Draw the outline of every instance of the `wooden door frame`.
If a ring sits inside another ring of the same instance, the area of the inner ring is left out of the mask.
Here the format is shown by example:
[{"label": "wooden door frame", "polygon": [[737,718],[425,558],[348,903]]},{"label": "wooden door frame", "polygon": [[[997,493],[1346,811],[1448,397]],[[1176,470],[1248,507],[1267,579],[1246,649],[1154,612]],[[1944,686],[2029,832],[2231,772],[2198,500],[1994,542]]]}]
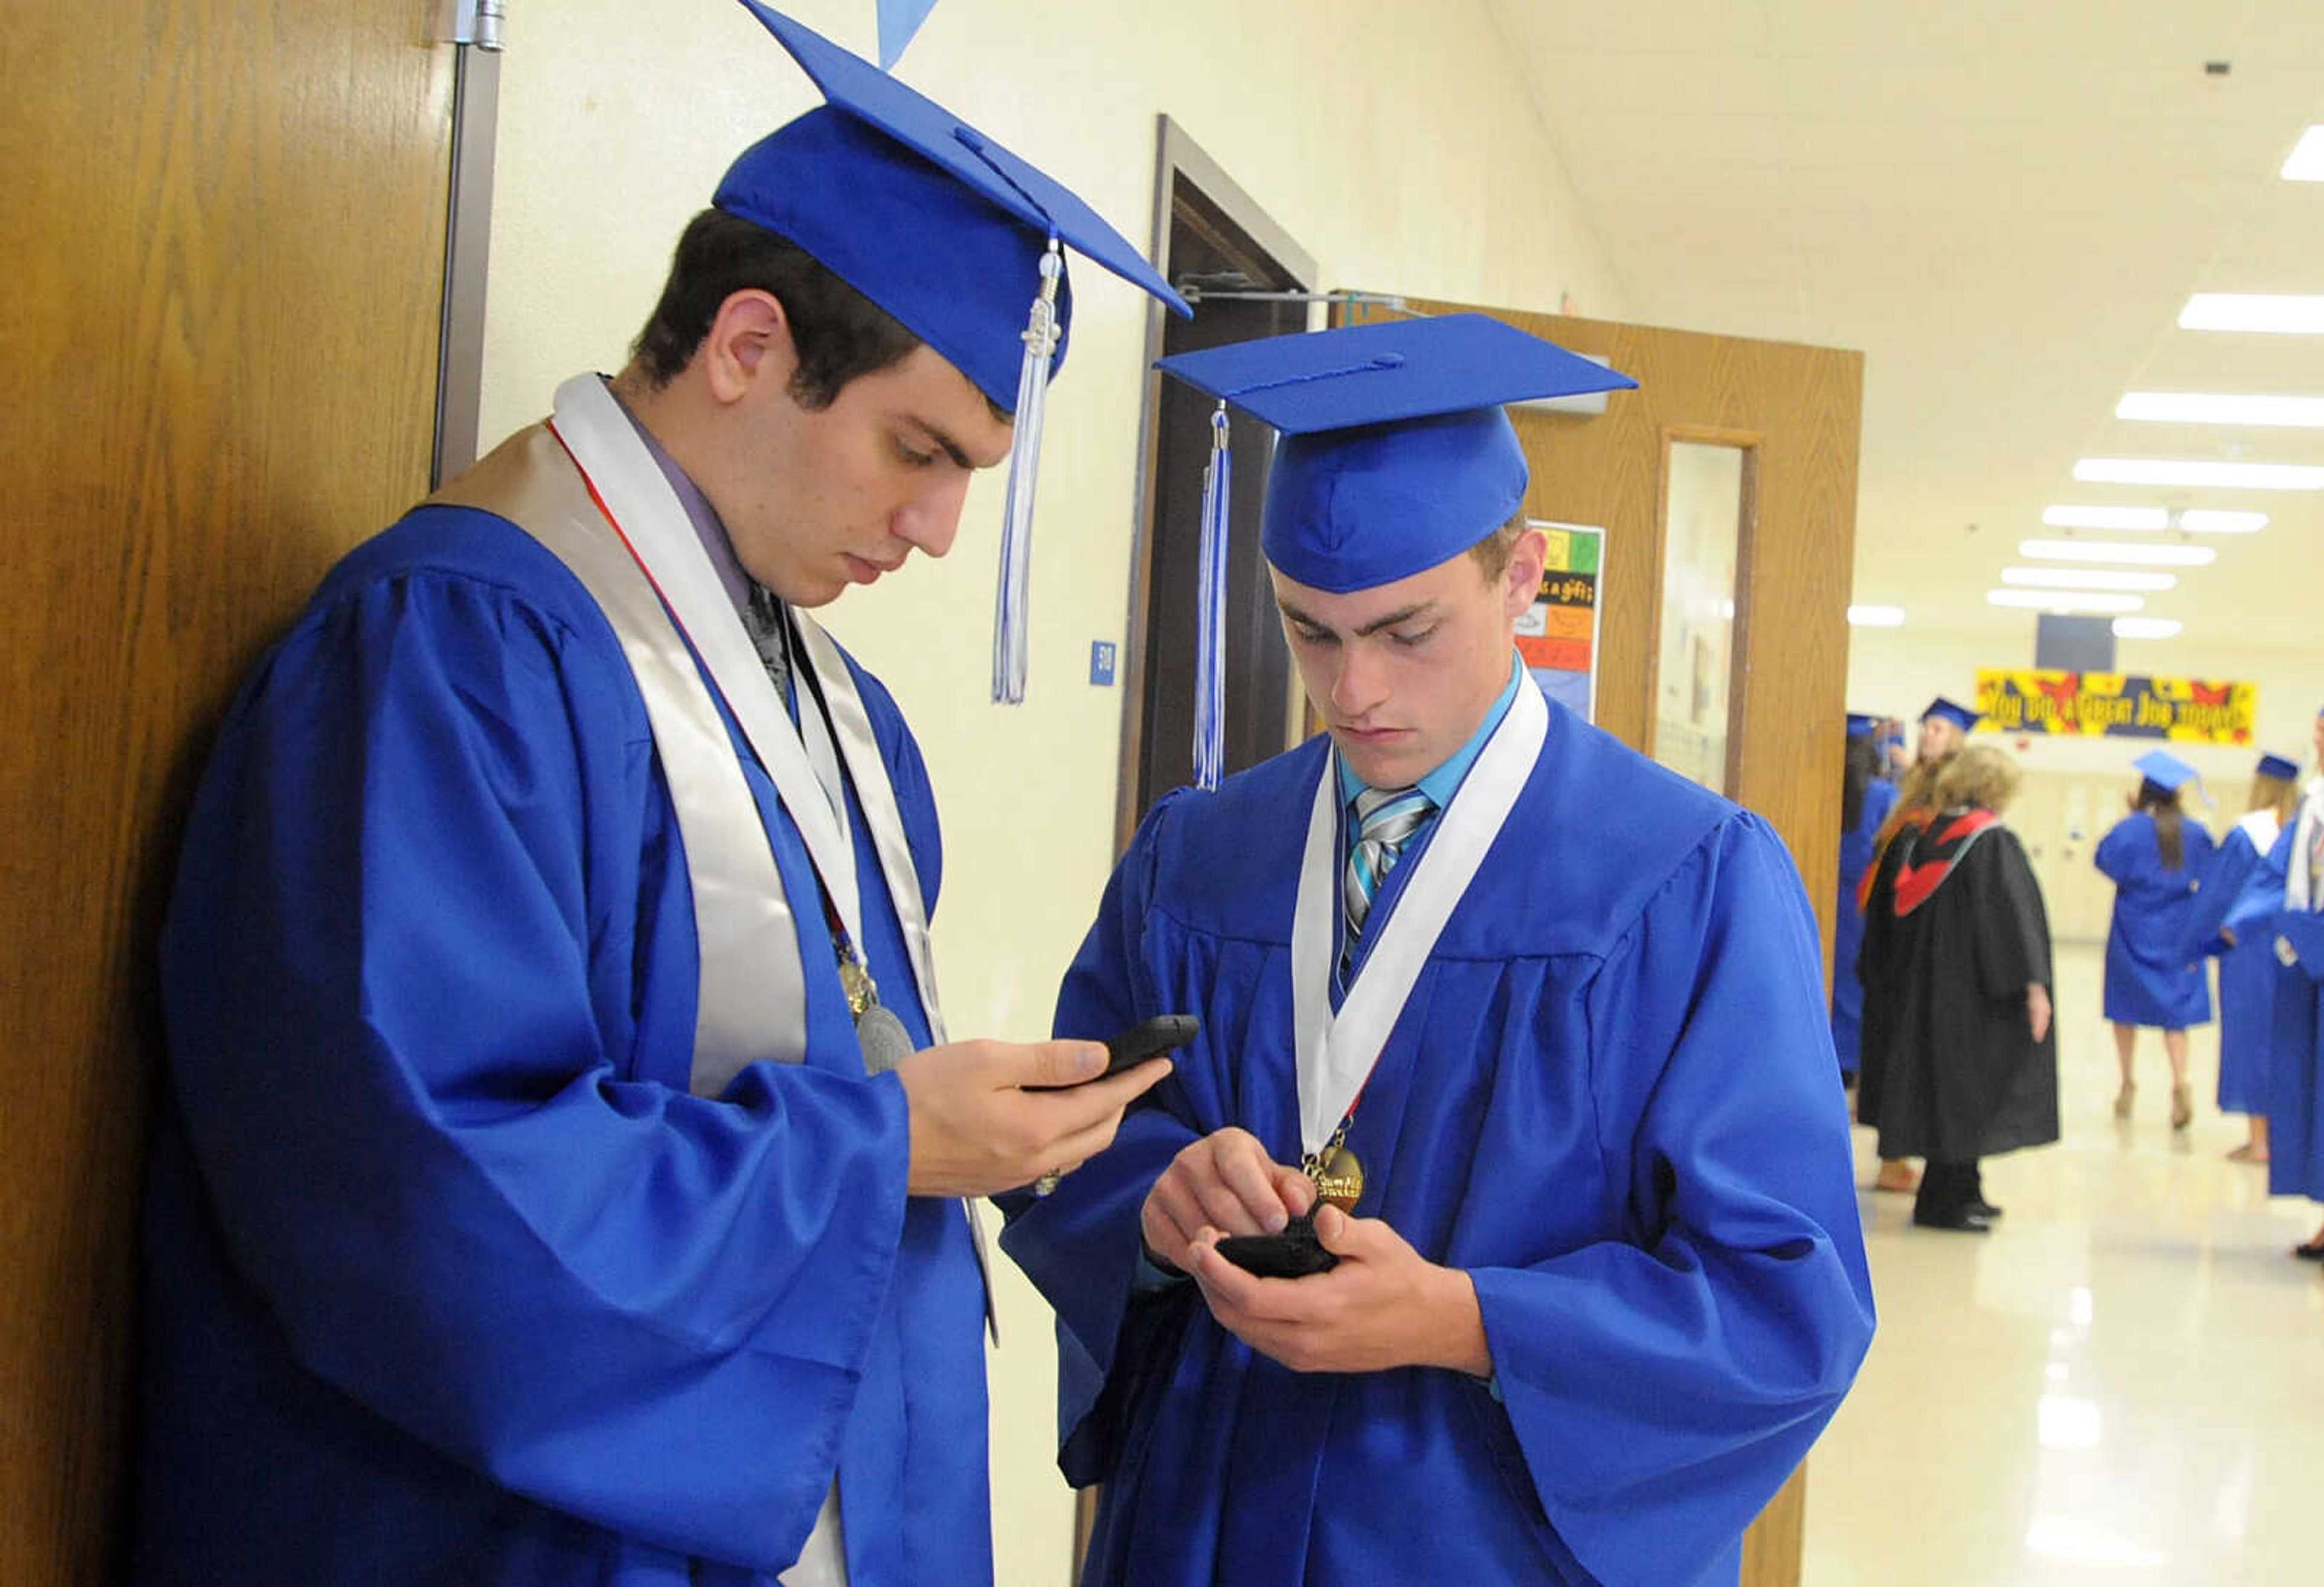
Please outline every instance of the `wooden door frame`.
[{"label": "wooden door frame", "polygon": [[[1157,536],[1155,465],[1161,438],[1163,378],[1152,366],[1164,353],[1169,311],[1150,299],[1148,306],[1139,442],[1135,482],[1135,537],[1131,554],[1120,674],[1122,700],[1114,852],[1125,852],[1143,812],[1139,807],[1139,775],[1145,739],[1144,700],[1154,641],[1148,619]],[[1172,233],[1183,190],[1188,190],[1240,238],[1220,238],[1238,251],[1246,243],[1274,262],[1288,280],[1308,289],[1318,280],[1316,261],[1167,114],[1158,115],[1150,256],[1169,272]]]}]

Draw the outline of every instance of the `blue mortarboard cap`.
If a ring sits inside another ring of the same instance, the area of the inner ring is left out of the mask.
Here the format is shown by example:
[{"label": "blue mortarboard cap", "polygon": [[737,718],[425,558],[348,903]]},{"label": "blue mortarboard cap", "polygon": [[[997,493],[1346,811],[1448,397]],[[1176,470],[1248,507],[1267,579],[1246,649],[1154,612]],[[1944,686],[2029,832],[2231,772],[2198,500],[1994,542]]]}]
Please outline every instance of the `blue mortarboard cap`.
[{"label": "blue mortarboard cap", "polygon": [[1215,788],[1222,769],[1223,618],[1230,463],[1225,408],[1234,406],[1280,433],[1262,516],[1261,546],[1269,563],[1294,582],[1335,593],[1374,588],[1428,569],[1466,551],[1508,522],[1521,506],[1528,477],[1524,454],[1501,403],[1635,387],[1635,381],[1483,315],[1420,317],[1232,344],[1162,359],[1157,368],[1221,402],[1204,498],[1194,759],[1197,784]]},{"label": "blue mortarboard cap", "polygon": [[2256,768],[2256,775],[2288,781],[2297,781],[2300,768],[2296,762],[2289,758],[2271,753],[2261,755]]},{"label": "blue mortarboard cap", "polygon": [[1003,519],[994,639],[993,699],[1013,703],[1023,700],[1027,665],[1031,518],[1048,380],[1062,364],[1070,306],[1062,247],[1067,244],[1187,316],[1193,311],[1137,249],[1069,190],[876,67],[755,0],[742,1],[812,78],[827,101],[748,148],[727,170],[712,201],[716,207],[791,240],[949,361],[1016,421]]},{"label": "blue mortarboard cap", "polygon": [[[715,206],[793,241],[937,350],[1006,410],[1017,408],[1028,306],[1041,289],[1040,262],[1051,235],[1187,316],[1192,311],[1140,252],[1074,194],[908,87],[803,25],[753,0],[741,0],[815,82],[828,102],[752,145],[730,167],[713,198]],[[1063,359],[1063,311],[1053,370]]]},{"label": "blue mortarboard cap", "polygon": [[1939,695],[1922,714],[1921,720],[1924,720],[1932,716],[1942,718],[1954,723],[1965,734],[1972,730],[1981,717],[1981,713]]},{"label": "blue mortarboard cap", "polygon": [[1521,505],[1528,476],[1525,459],[1502,403],[1635,387],[1632,379],[1486,316],[1467,314],[1401,320],[1234,344],[1162,360],[1161,370],[1272,427],[1285,437],[1276,455],[1265,508],[1261,541],[1268,562],[1300,584],[1336,592],[1371,588],[1428,569],[1466,550],[1505,524]]},{"label": "blue mortarboard cap", "polygon": [[2153,750],[2139,757],[2132,763],[2145,779],[2166,792],[2172,792],[2199,775],[2195,767],[2179,757],[2163,750]]},{"label": "blue mortarboard cap", "polygon": [[1869,736],[1873,734],[1878,724],[1878,719],[1869,714],[1849,712],[1846,719],[1846,735],[1850,738]]}]

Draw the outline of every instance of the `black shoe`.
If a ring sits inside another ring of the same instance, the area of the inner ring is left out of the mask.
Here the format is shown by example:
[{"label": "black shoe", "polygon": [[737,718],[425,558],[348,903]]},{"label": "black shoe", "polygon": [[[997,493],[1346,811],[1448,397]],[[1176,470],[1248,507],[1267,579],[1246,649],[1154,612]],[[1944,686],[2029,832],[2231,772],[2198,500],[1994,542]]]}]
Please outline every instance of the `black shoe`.
[{"label": "black shoe", "polygon": [[1969,1208],[1953,1217],[1944,1218],[1915,1213],[1912,1220],[1914,1226],[1958,1232],[1986,1234],[1991,1231],[1991,1224]]},{"label": "black shoe", "polygon": [[2000,1206],[1980,1199],[1970,1203],[1965,1211],[1978,1218],[1988,1221],[2001,1217],[2005,1209]]},{"label": "black shoe", "polygon": [[2292,1255],[2301,1260],[2324,1261],[2324,1236],[2318,1240],[2296,1245],[2292,1248]]}]

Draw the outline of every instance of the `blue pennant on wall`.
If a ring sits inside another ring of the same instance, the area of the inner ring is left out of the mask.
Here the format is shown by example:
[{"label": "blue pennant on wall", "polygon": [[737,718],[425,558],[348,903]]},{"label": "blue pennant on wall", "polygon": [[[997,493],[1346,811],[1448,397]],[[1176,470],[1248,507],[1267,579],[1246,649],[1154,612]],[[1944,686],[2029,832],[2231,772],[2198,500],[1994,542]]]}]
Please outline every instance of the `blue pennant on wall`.
[{"label": "blue pennant on wall", "polygon": [[878,0],[880,63],[883,70],[891,69],[936,5],[937,0]]}]

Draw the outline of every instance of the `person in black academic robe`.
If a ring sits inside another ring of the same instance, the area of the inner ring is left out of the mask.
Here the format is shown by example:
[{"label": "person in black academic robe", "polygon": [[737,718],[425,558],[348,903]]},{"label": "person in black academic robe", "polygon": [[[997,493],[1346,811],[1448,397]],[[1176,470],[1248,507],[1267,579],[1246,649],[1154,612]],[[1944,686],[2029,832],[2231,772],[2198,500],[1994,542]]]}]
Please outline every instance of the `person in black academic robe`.
[{"label": "person in black academic robe", "polygon": [[[1876,832],[1868,863],[1859,868],[1856,903],[1860,915],[1882,858],[1903,831],[1925,825],[1937,810],[1934,791],[1937,779],[1959,752],[1981,716],[1975,711],[1938,695],[1920,717],[1914,760],[1900,775],[1890,810]],[[1858,1123],[1877,1127],[1878,1101],[1884,1091],[1885,1058],[1877,1039],[1883,1025],[1858,1020]],[[1915,1192],[1919,1182],[1908,1160],[1884,1153],[1871,1188],[1876,1191],[1902,1194]]]},{"label": "person in black academic robe", "polygon": [[2023,846],[1999,818],[2019,780],[2015,764],[1999,749],[1981,745],[1961,752],[1936,784],[1940,812],[1924,827],[1905,829],[1883,856],[1869,896],[1858,970],[1865,985],[1867,1035],[1877,1020],[1886,1067],[1877,1118],[1882,1158],[1923,1156],[1926,1160],[1913,1219],[1923,1226],[1984,1233],[2001,1211],[1983,1197],[1979,1159],[2056,1141],[2060,1133],[2055,1038],[2051,1018],[2052,961],[2046,911]]}]

